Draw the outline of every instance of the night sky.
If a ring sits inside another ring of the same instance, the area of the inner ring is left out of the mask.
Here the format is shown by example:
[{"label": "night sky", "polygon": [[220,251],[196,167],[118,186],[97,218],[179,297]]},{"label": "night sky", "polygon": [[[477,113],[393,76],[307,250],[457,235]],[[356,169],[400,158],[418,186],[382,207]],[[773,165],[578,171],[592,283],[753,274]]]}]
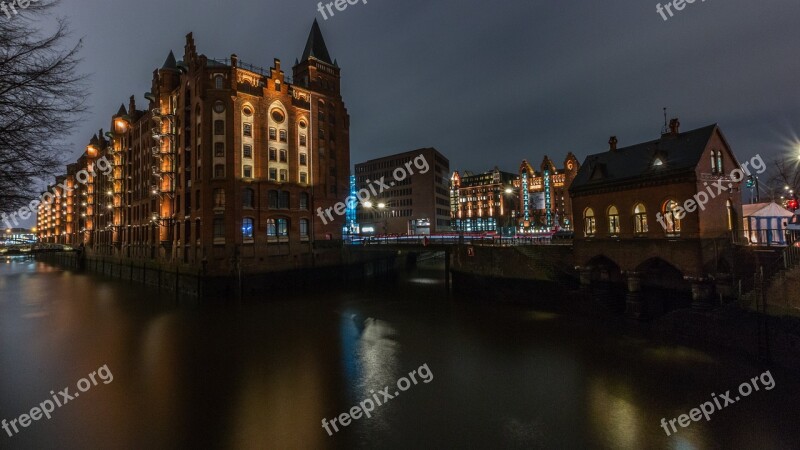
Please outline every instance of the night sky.
[{"label": "night sky", "polygon": [[545,153],[560,162],[570,150],[582,161],[586,155],[606,150],[609,135],[618,135],[621,147],[658,137],[663,123],[662,107],[668,107],[670,116],[680,116],[683,131],[718,122],[740,160],[760,152],[766,160],[788,152],[800,131],[800,94],[798,90],[800,27],[800,3],[795,0],[697,0],[665,22],[656,11],[656,0],[559,2],[534,0],[475,1],[471,0],[368,0],[323,21],[314,1],[65,0],[58,11],[70,19],[75,38],[84,37],[84,69],[91,74],[92,92],[88,120],[67,139],[75,145],[74,159],[99,127],[108,128],[110,115],[133,93],[142,106],[154,69],[160,67],[171,48],[181,59],[185,34],[193,31],[199,53],[220,59],[235,53],[245,62],[269,68],[274,57],[281,59],[287,72],[301,54],[313,19],[318,18],[331,54],[342,68],[344,100],[351,116],[351,162],[433,145],[451,160],[451,169],[482,171],[495,167],[516,172],[522,158],[539,164]]}]

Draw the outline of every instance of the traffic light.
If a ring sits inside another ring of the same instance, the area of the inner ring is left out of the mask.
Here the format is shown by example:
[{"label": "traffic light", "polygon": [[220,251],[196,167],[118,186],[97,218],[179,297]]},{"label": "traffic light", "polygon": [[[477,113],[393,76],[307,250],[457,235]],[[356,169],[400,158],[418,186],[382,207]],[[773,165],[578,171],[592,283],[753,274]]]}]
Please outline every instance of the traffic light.
[{"label": "traffic light", "polygon": [[748,188],[753,188],[755,183],[755,179],[753,175],[749,175],[747,179],[746,186]]}]

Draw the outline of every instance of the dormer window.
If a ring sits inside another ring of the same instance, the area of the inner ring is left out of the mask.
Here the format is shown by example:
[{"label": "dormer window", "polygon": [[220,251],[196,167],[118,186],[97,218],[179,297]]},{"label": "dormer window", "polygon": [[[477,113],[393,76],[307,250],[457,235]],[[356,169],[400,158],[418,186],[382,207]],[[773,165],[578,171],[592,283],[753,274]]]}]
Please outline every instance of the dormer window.
[{"label": "dormer window", "polygon": [[664,164],[663,160],[659,157],[656,157],[653,161],[652,165],[654,168],[657,167],[663,166]]}]

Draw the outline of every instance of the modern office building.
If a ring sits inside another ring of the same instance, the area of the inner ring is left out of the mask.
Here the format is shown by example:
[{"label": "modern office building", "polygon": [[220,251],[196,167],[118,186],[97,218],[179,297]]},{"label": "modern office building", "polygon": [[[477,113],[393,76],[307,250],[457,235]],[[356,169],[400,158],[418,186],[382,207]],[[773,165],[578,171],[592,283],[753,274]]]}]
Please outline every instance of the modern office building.
[{"label": "modern office building", "polygon": [[[213,60],[197,52],[192,34],[187,35],[182,60],[177,60],[171,51],[162,67],[154,71],[145,109],[138,109],[133,96],[111,119],[111,132],[94,135],[82,156],[52,187],[57,201],[40,206],[38,221],[39,234],[43,241],[86,246],[88,253],[190,264],[202,263],[208,270],[227,273],[234,268],[268,270],[311,265],[315,241],[340,239],[345,218],[324,222],[313,212],[318,208],[330,208],[349,194],[349,117],[340,92],[340,67],[330,56],[318,24],[314,22],[303,53],[287,76],[277,58],[269,70],[246,64],[234,54],[227,59]],[[109,162],[109,171],[97,170],[103,161]]]},{"label": "modern office building", "polygon": [[500,171],[496,166],[493,170],[479,174],[474,174],[466,170],[463,174],[456,171],[452,173],[450,190],[451,222],[454,231],[475,232],[513,232],[515,225],[515,212],[518,208],[516,190],[514,186],[516,174]]},{"label": "modern office building", "polygon": [[362,195],[358,207],[358,222],[362,234],[429,234],[450,231],[449,168],[449,160],[434,148],[424,148],[396,154],[355,164],[356,187],[358,192],[369,192],[370,196]]}]

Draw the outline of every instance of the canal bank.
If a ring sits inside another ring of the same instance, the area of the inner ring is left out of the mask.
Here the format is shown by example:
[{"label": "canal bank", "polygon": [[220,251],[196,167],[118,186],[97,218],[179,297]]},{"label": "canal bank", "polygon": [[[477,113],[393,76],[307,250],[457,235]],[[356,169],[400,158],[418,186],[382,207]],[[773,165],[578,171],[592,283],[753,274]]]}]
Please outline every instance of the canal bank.
[{"label": "canal bank", "polygon": [[153,261],[88,255],[77,252],[52,252],[35,254],[36,260],[72,271],[81,271],[152,287],[160,291],[215,301],[233,300],[257,296],[264,292],[284,292],[301,289],[312,289],[332,284],[336,285],[358,283],[371,278],[392,276],[405,261],[397,258],[396,252],[373,252],[366,254],[353,254],[343,250],[339,263],[271,272],[255,272],[235,269],[228,276],[204,275],[203,269],[188,265],[158,263]]}]

